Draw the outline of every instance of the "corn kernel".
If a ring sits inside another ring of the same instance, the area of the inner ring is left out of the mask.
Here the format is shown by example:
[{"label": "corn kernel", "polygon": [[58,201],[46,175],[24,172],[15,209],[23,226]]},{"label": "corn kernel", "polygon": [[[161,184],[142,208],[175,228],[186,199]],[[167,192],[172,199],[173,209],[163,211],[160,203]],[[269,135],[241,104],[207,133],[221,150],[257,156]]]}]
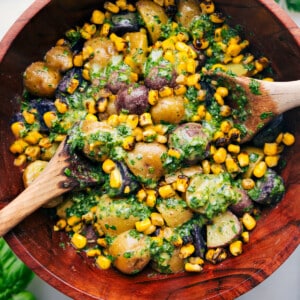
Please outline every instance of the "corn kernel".
[{"label": "corn kernel", "polygon": [[265,155],[276,155],[278,153],[278,149],[277,148],[278,144],[276,143],[266,143],[264,144],[264,148],[263,150]]},{"label": "corn kernel", "polygon": [[250,161],[250,159],[248,153],[244,152],[240,152],[242,153],[239,153],[237,157],[239,165],[242,167],[245,167],[249,165]]},{"label": "corn kernel", "polygon": [[24,123],[19,121],[18,122],[14,122],[11,126],[11,130],[14,135],[16,138],[20,138],[23,134],[23,133],[26,129]]},{"label": "corn kernel", "polygon": [[88,113],[85,118],[85,120],[94,121],[98,121],[97,115],[96,117],[94,114]]},{"label": "corn kernel", "polygon": [[242,242],[239,240],[237,240],[233,242],[229,245],[229,249],[230,253],[234,256],[237,256],[241,254],[242,254]]},{"label": "corn kernel", "polygon": [[119,13],[120,8],[118,6],[111,2],[105,2],[104,5],[104,9],[105,9],[110,12],[115,14]]},{"label": "corn kernel", "polygon": [[94,257],[99,256],[101,255],[101,251],[98,249],[89,249],[86,251],[86,255],[89,257]]},{"label": "corn kernel", "polygon": [[176,149],[172,148],[170,148],[167,153],[168,155],[177,159],[180,159],[181,155],[180,151]]},{"label": "corn kernel", "polygon": [[116,165],[111,159],[107,159],[103,162],[102,167],[103,171],[107,174],[109,174],[115,169]]},{"label": "corn kernel", "polygon": [[56,113],[52,111],[51,111],[44,113],[43,118],[43,119],[45,123],[48,128],[51,128],[53,125],[57,120],[58,119]]},{"label": "corn kernel", "polygon": [[158,190],[160,196],[165,199],[168,198],[175,196],[176,193],[175,192],[171,185],[163,185],[165,186],[161,186]]},{"label": "corn kernel", "polygon": [[196,74],[190,75],[188,76],[186,80],[186,84],[189,86],[195,86],[197,84],[200,79],[201,75],[198,73],[194,73]]},{"label": "corn kernel", "polygon": [[295,140],[295,138],[293,134],[286,132],[288,133],[284,133],[283,136],[282,141],[285,145],[290,146],[294,144]]},{"label": "corn kernel", "polygon": [[99,10],[94,10],[91,17],[91,22],[98,25],[103,24],[104,20],[105,20],[105,16],[104,13]]},{"label": "corn kernel", "polygon": [[164,224],[164,220],[161,214],[156,212],[152,212],[154,213],[151,213],[150,217],[151,219],[151,223],[156,226],[162,227]]},{"label": "corn kernel", "polygon": [[194,253],[195,249],[194,245],[189,243],[185,245],[180,248],[179,257],[183,259],[188,257],[192,255]]},{"label": "corn kernel", "polygon": [[140,189],[137,194],[137,197],[138,201],[142,202],[143,201],[146,199],[147,195],[146,191],[144,189]]},{"label": "corn kernel", "polygon": [[97,244],[102,247],[105,248],[107,248],[108,244],[105,238],[98,238],[97,240]]},{"label": "corn kernel", "polygon": [[156,195],[155,193],[151,193],[147,195],[146,200],[146,205],[151,208],[155,207],[156,203]]},{"label": "corn kernel", "polygon": [[37,159],[39,157],[40,153],[40,147],[38,146],[30,146],[26,147],[26,148],[24,152],[25,155],[27,155],[29,160],[33,161]]},{"label": "corn kernel", "polygon": [[133,114],[129,114],[131,115],[128,115],[126,121],[126,125],[128,125],[131,129],[135,129],[137,127],[139,120],[139,119],[138,115]]},{"label": "corn kernel", "polygon": [[103,255],[99,255],[96,260],[96,264],[100,269],[105,270],[109,269],[111,266],[111,260],[107,257]]},{"label": "corn kernel", "polygon": [[159,94],[157,90],[150,90],[148,94],[148,101],[150,105],[156,105],[158,101],[159,97]]},{"label": "corn kernel", "polygon": [[25,163],[27,159],[25,154],[21,154],[16,158],[14,160],[14,166],[20,167],[21,166]]},{"label": "corn kernel", "polygon": [[24,137],[24,141],[25,141],[30,144],[33,145],[38,144],[40,140],[42,137],[42,135],[37,131],[31,131]]},{"label": "corn kernel", "polygon": [[210,167],[210,162],[207,160],[203,160],[201,164],[202,164],[203,172],[205,174],[209,174],[211,170]]},{"label": "corn kernel", "polygon": [[185,271],[190,272],[201,272],[203,270],[202,266],[198,264],[194,264],[187,262],[187,264],[186,262],[184,266],[185,270]]},{"label": "corn kernel", "polygon": [[153,125],[153,123],[152,118],[150,113],[144,113],[140,115],[139,122],[140,126],[144,127],[145,126],[149,125]]},{"label": "corn kernel", "polygon": [[256,221],[249,213],[245,213],[242,217],[242,222],[246,229],[250,231],[254,229],[256,225]]},{"label": "corn kernel", "polygon": [[27,111],[23,111],[22,114],[26,123],[29,124],[33,124],[35,121],[35,115],[32,113]]},{"label": "corn kernel", "polygon": [[255,183],[253,179],[249,178],[244,178],[244,180],[243,178],[241,184],[243,188],[243,189],[248,190],[253,189],[255,187]]},{"label": "corn kernel", "polygon": [[137,231],[142,232],[143,232],[148,229],[148,226],[149,228],[152,224],[151,225],[151,220],[148,218],[144,219],[145,220],[135,222],[135,227]]},{"label": "corn kernel", "polygon": [[115,188],[120,188],[122,184],[122,178],[121,174],[119,170],[115,168],[115,169],[110,172],[110,187]]},{"label": "corn kernel", "polygon": [[108,23],[104,23],[101,28],[100,32],[100,36],[104,36],[104,37],[108,36],[110,29],[110,24]]},{"label": "corn kernel", "polygon": [[238,145],[233,144],[229,144],[227,148],[227,150],[231,153],[237,154],[240,153],[240,146]]},{"label": "corn kernel", "polygon": [[204,263],[204,261],[201,257],[197,256],[195,257],[189,257],[189,260],[188,261],[193,264],[203,265]]},{"label": "corn kernel", "polygon": [[229,173],[234,173],[239,171],[239,167],[238,165],[233,158],[229,156],[229,157],[226,158],[225,162],[226,168]]},{"label": "corn kernel", "polygon": [[124,138],[122,144],[123,149],[130,151],[131,150],[134,148],[135,141],[135,137],[133,136],[128,136]]},{"label": "corn kernel", "polygon": [[217,103],[221,106],[225,105],[224,104],[224,100],[222,96],[216,92],[215,94],[214,92],[214,97]]},{"label": "corn kernel", "polygon": [[86,237],[78,233],[74,233],[74,234],[71,239],[71,242],[76,249],[82,249],[87,245],[87,241]]},{"label": "corn kernel", "polygon": [[250,239],[250,236],[248,231],[244,231],[243,233],[242,231],[241,237],[244,243],[248,243]]},{"label": "corn kernel", "polygon": [[176,190],[182,192],[186,192],[186,191],[188,187],[189,180],[187,176],[181,175],[179,175],[176,180]]},{"label": "corn kernel", "polygon": [[211,172],[216,175],[217,175],[224,172],[224,170],[221,164],[216,163],[212,163],[210,169],[211,167]]},{"label": "corn kernel", "polygon": [[67,103],[64,102],[58,98],[57,98],[54,103],[55,106],[58,112],[62,114],[66,113],[68,109],[68,107]]},{"label": "corn kernel", "polygon": [[253,175],[258,178],[260,178],[264,176],[267,170],[267,165],[265,161],[261,161],[254,167],[253,171]]},{"label": "corn kernel", "polygon": [[119,119],[118,115],[114,114],[113,114],[109,116],[107,120],[108,124],[112,126],[113,127],[117,127],[119,124]]},{"label": "corn kernel", "polygon": [[218,148],[216,152],[213,156],[214,161],[219,164],[221,164],[225,162],[227,152],[225,148],[221,147],[219,148]]},{"label": "corn kernel", "polygon": [[278,165],[278,164],[280,157],[279,155],[275,155],[271,156],[267,156],[265,157],[265,161],[268,167],[272,168]]},{"label": "corn kernel", "polygon": [[159,96],[163,98],[164,97],[174,96],[173,95],[173,89],[167,86],[162,87],[159,91]]}]

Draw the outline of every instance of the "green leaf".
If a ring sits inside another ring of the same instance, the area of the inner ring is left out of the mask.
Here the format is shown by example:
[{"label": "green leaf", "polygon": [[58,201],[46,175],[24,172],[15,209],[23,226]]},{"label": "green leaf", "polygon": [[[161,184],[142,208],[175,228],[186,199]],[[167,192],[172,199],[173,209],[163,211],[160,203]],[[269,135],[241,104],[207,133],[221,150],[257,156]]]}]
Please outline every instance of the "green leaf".
[{"label": "green leaf", "polygon": [[[0,238],[0,300],[10,300],[22,292],[24,292],[24,290],[32,279],[34,275],[32,271],[21,261],[18,259],[6,243],[4,239]],[[33,298],[15,298],[18,299],[34,299],[34,296],[32,295]],[[28,295],[29,292],[26,291],[24,295]]]},{"label": "green leaf", "polygon": [[300,12],[300,1],[298,0],[286,0],[286,2],[288,10],[299,12]]},{"label": "green leaf", "polygon": [[10,299],[13,300],[34,300],[36,299],[33,294],[27,291],[24,291],[19,293],[15,295],[12,295],[14,296]]}]

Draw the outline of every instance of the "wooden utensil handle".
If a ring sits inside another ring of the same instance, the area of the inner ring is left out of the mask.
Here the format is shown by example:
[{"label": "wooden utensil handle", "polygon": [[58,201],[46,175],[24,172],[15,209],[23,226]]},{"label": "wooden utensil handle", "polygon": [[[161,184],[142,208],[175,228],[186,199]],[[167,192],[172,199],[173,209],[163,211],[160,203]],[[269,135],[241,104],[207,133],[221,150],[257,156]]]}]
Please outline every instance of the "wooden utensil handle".
[{"label": "wooden utensil handle", "polygon": [[34,182],[29,186],[18,196],[0,211],[0,236],[6,235],[5,234],[29,215],[45,204],[51,199],[64,193],[70,190],[71,186],[65,187],[63,183],[67,181],[64,171],[65,168],[68,164],[65,153],[62,151],[64,142],[62,142],[55,155],[44,170]]},{"label": "wooden utensil handle", "polygon": [[300,106],[300,80],[296,80],[298,81],[280,82],[273,82],[263,81],[263,85],[264,87],[268,92],[271,96],[274,102],[277,105],[278,113],[282,113],[287,111],[293,108]]}]

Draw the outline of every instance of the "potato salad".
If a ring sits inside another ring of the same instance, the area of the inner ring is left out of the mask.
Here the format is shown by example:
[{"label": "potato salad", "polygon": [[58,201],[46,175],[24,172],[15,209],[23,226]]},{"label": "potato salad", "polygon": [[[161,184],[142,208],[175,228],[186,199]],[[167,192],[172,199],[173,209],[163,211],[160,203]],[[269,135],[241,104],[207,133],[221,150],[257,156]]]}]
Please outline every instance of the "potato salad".
[{"label": "potato salad", "polygon": [[[251,243],[251,232],[256,226],[261,211],[266,206],[275,206],[283,197],[285,189],[283,180],[279,173],[283,165],[280,154],[294,142],[294,136],[285,130],[283,115],[278,116],[255,136],[252,141],[245,144],[240,143],[247,130],[243,122],[252,116],[246,108],[247,98],[239,86],[234,88],[210,74],[225,72],[231,76],[245,76],[272,81],[272,67],[267,57],[255,53],[241,26],[230,26],[231,16],[225,16],[211,0],[141,0],[137,1],[117,0],[95,8],[86,22],[71,28],[39,59],[27,67],[23,74],[24,88],[20,110],[12,117],[11,128],[15,138],[9,149],[15,156],[14,164],[24,169],[23,178],[25,187],[31,184],[47,165],[62,141],[66,139],[70,154],[88,160],[95,168],[99,179],[96,184],[89,186],[81,185],[76,189],[50,201],[46,206],[57,215],[53,225],[54,234],[68,234],[71,247],[85,254],[90,262],[103,270],[113,267],[125,274],[136,274],[149,267],[160,273],[201,272],[206,264],[216,264],[242,254],[246,243]],[[65,177],[76,177],[81,171],[79,166],[75,174],[71,167],[64,170]],[[256,93],[258,87],[252,85],[251,90]],[[261,118],[268,116],[268,111]]]}]

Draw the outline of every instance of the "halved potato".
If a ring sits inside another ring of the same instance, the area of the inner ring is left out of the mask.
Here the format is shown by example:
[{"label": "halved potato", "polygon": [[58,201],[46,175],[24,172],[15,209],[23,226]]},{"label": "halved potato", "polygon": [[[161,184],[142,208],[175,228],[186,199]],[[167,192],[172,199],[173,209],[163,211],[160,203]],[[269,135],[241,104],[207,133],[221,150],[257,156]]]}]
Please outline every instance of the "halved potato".
[{"label": "halved potato", "polygon": [[214,248],[223,247],[229,244],[242,233],[242,226],[238,218],[230,211],[227,211],[221,214],[220,214],[212,219],[212,224],[207,226],[207,248]]}]

